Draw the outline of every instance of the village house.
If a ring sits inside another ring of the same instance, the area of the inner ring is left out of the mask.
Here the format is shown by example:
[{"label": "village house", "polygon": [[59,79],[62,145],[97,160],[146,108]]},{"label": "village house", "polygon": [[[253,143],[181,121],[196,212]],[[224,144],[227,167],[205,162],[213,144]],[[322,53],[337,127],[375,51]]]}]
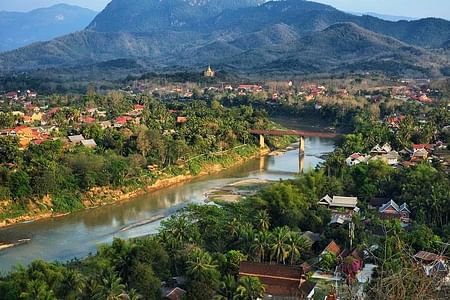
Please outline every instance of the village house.
[{"label": "village house", "polygon": [[356,248],[348,249],[342,249],[333,239],[325,248],[321,253],[319,259],[320,261],[322,255],[329,253],[333,254],[337,259],[338,266],[337,271],[345,274],[347,280],[351,282],[356,279],[356,275],[363,269],[364,263],[360,253]]},{"label": "village house", "polygon": [[313,299],[316,284],[307,280],[305,270],[300,266],[292,266],[276,264],[272,264],[248,262],[241,262],[239,270],[239,276],[242,277],[246,276],[257,277],[265,287],[266,299],[272,299],[277,300],[288,299],[295,300],[306,299],[308,300]]},{"label": "village house", "polygon": [[405,203],[399,206],[395,201],[391,200],[390,200],[384,204],[380,207],[379,206],[378,212],[381,218],[384,219],[398,219],[402,222],[405,223],[409,223],[410,221],[410,211],[407,204]]},{"label": "village house", "polygon": [[320,199],[318,203],[319,205],[323,205],[331,209],[338,209],[340,208],[349,209],[353,210],[358,211],[357,203],[358,201],[357,197],[350,197],[336,196],[330,197],[329,195],[325,195],[324,197]]},{"label": "village house", "polygon": [[27,97],[30,98],[37,98],[38,94],[36,91],[31,90],[27,90]]},{"label": "village house", "polygon": [[447,259],[445,256],[425,251],[420,251],[414,255],[414,259],[421,264],[423,268],[426,275],[436,277],[440,280],[450,282],[450,268],[448,265]]},{"label": "village house", "polygon": [[164,299],[169,300],[180,300],[185,299],[185,296],[187,292],[185,290],[178,287],[176,287],[174,288],[166,289],[164,292]]},{"label": "village house", "polygon": [[82,140],[81,143],[83,146],[90,148],[96,148],[97,146],[96,141],[92,139],[87,139],[89,140]]},{"label": "village house", "polygon": [[71,144],[81,144],[82,141],[85,140],[84,136],[82,135],[74,135],[72,136],[68,136],[68,139]]},{"label": "village house", "polygon": [[244,95],[247,93],[258,93],[263,91],[263,87],[260,85],[252,85],[242,84],[238,86],[238,90],[239,94]]},{"label": "village house", "polygon": [[9,100],[13,100],[16,101],[18,100],[18,96],[19,96],[17,92],[9,92],[6,94],[6,98]]},{"label": "village house", "polygon": [[383,155],[387,154],[392,151],[392,147],[387,143],[386,143],[382,146],[381,146],[378,144],[371,149],[370,154],[370,155],[374,156],[379,155]]},{"label": "village house", "polygon": [[348,157],[345,162],[349,166],[354,166],[361,163],[367,163],[370,157],[370,156],[359,153],[354,153]]}]

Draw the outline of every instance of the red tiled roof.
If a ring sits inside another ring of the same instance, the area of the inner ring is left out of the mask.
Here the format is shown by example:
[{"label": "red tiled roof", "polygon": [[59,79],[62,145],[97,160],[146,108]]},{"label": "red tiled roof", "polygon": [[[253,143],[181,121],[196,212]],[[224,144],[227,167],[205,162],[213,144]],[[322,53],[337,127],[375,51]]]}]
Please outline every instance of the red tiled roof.
[{"label": "red tiled roof", "polygon": [[325,249],[324,251],[327,251],[336,255],[337,256],[341,253],[341,249],[339,245],[333,240],[332,240]]},{"label": "red tiled roof", "polygon": [[171,300],[181,300],[186,293],[186,291],[178,287],[177,287],[173,289],[166,294],[165,298]]},{"label": "red tiled roof", "polygon": [[307,282],[303,278],[303,269],[299,266],[293,266],[274,264],[257,263],[247,262],[240,263],[239,276],[249,276],[258,277],[261,282],[265,286],[267,294],[278,296],[300,296],[309,294],[314,286]]}]

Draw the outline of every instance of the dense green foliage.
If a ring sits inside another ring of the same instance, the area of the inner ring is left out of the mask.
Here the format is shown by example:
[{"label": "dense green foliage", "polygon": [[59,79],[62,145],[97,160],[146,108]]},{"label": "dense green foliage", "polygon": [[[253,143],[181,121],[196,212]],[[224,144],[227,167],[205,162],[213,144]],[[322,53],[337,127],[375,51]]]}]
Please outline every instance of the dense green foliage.
[{"label": "dense green foliage", "polygon": [[[19,206],[25,209],[30,201],[38,203],[43,196],[50,196],[53,201],[41,203],[43,209],[52,209],[59,212],[73,211],[82,207],[80,200],[85,192],[95,187],[132,188],[150,184],[159,177],[190,173],[196,175],[202,171],[204,165],[209,164],[229,165],[241,157],[248,157],[256,153],[256,138],[250,135],[249,128],[262,128],[269,125],[265,115],[253,110],[249,105],[228,109],[215,102],[210,103],[195,101],[187,104],[174,102],[164,104],[143,95],[138,101],[146,105],[139,122],[128,123],[125,127],[104,129],[97,124],[87,124],[80,126],[76,122],[80,117],[80,110],[74,107],[57,111],[51,121],[60,128],[53,140],[46,141],[39,145],[32,144],[24,151],[19,150],[18,138],[11,136],[0,136],[0,194],[2,200],[11,200]],[[108,115],[113,118],[131,110],[136,100],[118,93],[113,93],[106,96],[88,95],[84,100],[87,105],[95,105],[109,107]],[[65,135],[82,134],[87,139],[94,139],[98,146],[94,149],[78,146],[69,146],[64,141]],[[0,118],[4,127],[11,125],[8,114],[1,113]],[[176,122],[177,114],[187,118],[188,122],[181,124]],[[152,165],[157,167],[150,171],[147,165]]]}]

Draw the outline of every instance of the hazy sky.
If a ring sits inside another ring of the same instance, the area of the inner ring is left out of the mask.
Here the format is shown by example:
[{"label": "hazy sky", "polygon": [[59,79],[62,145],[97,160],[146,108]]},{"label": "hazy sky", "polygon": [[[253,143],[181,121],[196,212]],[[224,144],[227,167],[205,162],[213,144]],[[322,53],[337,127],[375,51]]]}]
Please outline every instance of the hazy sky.
[{"label": "hazy sky", "polygon": [[[342,10],[356,12],[372,12],[399,16],[418,17],[425,17],[432,16],[450,19],[450,0],[360,0],[315,0],[318,2],[326,3],[334,6]],[[25,11],[40,7],[44,7],[63,2],[66,3],[75,4],[93,9],[99,11],[103,9],[110,0],[0,0],[0,10],[21,11]]]}]

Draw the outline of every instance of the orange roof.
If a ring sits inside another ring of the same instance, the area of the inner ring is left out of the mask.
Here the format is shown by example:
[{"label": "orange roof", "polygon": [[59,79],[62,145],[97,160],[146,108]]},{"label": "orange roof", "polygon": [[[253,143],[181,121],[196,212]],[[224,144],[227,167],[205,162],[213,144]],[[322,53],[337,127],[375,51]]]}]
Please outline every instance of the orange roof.
[{"label": "orange roof", "polygon": [[325,249],[324,251],[326,251],[335,254],[337,256],[341,253],[341,249],[339,245],[333,240],[332,240]]}]

